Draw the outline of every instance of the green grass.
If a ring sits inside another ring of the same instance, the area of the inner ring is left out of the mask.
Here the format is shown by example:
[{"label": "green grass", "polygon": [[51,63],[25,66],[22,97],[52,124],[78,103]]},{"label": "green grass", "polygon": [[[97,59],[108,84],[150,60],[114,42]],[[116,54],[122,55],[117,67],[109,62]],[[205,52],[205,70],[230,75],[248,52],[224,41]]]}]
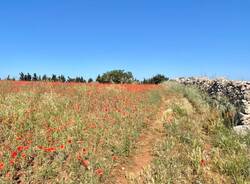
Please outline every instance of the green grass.
[{"label": "green grass", "polygon": [[[224,99],[224,103],[219,105],[198,89],[191,87],[187,87],[173,83],[168,83],[166,92],[171,98],[168,108],[174,112],[174,120],[170,123],[168,122],[164,123],[165,131],[165,135],[162,141],[156,146],[154,151],[155,157],[150,170],[145,171],[144,180],[147,183],[230,183],[244,184],[250,183],[250,145],[249,143],[250,135],[242,136],[235,134],[230,127],[233,114],[235,109]],[[187,99],[194,109],[190,112],[190,106],[185,103],[180,103],[182,98]],[[227,111],[227,116],[224,115]]]}]

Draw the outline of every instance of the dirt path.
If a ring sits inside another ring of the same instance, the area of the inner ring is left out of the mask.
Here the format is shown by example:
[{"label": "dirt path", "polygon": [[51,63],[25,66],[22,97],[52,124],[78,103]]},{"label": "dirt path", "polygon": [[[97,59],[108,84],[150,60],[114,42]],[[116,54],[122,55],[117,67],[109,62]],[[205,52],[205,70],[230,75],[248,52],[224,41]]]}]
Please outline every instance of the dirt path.
[{"label": "dirt path", "polygon": [[115,184],[143,183],[143,176],[150,168],[151,163],[154,159],[153,152],[154,146],[160,141],[163,136],[164,129],[163,124],[172,121],[173,117],[173,112],[171,108],[171,104],[175,103],[179,103],[188,109],[188,113],[192,113],[192,106],[186,98],[170,95],[168,96],[164,96],[162,104],[160,108],[157,120],[153,123],[148,125],[148,127],[141,135],[136,144],[137,150],[132,156],[127,159],[126,163],[119,165],[116,169],[114,174],[115,178]]},{"label": "dirt path", "polygon": [[116,184],[125,184],[132,183],[136,179],[137,182],[141,183],[140,181],[140,177],[143,172],[150,168],[150,165],[153,160],[153,154],[152,154],[154,146],[159,140],[160,142],[163,132],[163,121],[165,113],[165,108],[166,104],[164,99],[164,101],[160,108],[160,112],[158,115],[158,120],[148,126],[148,128],[143,132],[142,133],[136,145],[137,149],[134,155],[129,158],[128,159],[128,163],[126,163],[118,167],[116,171]]}]

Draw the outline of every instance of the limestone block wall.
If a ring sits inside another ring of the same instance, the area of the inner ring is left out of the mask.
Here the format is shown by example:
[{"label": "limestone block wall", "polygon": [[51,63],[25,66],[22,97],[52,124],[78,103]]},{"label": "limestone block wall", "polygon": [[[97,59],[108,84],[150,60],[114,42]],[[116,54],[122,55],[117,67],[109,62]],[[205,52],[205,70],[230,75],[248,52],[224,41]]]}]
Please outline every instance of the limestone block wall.
[{"label": "limestone block wall", "polygon": [[246,130],[246,129],[250,130],[250,81],[236,81],[224,79],[211,79],[204,77],[189,77],[187,78],[182,78],[174,79],[178,82],[187,85],[194,85],[198,87],[202,90],[206,92],[211,96],[216,97],[227,97],[231,103],[235,106],[238,112],[237,114],[236,123],[239,126],[235,127],[236,131],[244,129]]}]

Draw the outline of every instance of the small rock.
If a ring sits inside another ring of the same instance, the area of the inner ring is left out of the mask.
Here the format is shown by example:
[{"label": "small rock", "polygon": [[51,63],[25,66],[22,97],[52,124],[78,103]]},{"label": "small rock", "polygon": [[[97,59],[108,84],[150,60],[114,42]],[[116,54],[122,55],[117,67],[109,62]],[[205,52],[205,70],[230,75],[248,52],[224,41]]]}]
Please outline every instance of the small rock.
[{"label": "small rock", "polygon": [[242,112],[239,112],[238,115],[239,119],[241,119],[245,117],[246,116],[248,115]]},{"label": "small rock", "polygon": [[249,93],[245,93],[247,94],[244,94],[244,99],[248,101],[250,101],[250,94]]},{"label": "small rock", "polygon": [[240,118],[240,119],[242,122],[249,121],[250,119],[250,114],[246,115]]},{"label": "small rock", "polygon": [[236,126],[233,128],[236,133],[240,135],[248,135],[246,134],[250,133],[250,125],[239,125],[241,126]]},{"label": "small rock", "polygon": [[245,125],[250,125],[250,120],[247,120],[242,123]]},{"label": "small rock", "polygon": [[248,115],[250,114],[250,106],[246,106],[248,107],[243,108],[243,112]]},{"label": "small rock", "polygon": [[243,105],[247,106],[249,103],[249,101],[248,101],[244,99],[241,101]]}]

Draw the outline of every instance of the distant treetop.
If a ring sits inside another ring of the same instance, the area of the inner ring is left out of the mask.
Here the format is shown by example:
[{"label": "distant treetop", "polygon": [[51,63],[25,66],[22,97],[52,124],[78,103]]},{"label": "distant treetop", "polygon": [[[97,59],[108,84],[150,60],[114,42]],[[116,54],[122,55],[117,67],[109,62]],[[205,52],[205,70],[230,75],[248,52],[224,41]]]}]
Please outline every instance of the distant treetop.
[{"label": "distant treetop", "polygon": [[169,79],[169,78],[161,74],[158,74],[154,76],[153,77],[148,79],[144,79],[142,83],[145,84],[159,84],[165,81],[168,81]]}]

